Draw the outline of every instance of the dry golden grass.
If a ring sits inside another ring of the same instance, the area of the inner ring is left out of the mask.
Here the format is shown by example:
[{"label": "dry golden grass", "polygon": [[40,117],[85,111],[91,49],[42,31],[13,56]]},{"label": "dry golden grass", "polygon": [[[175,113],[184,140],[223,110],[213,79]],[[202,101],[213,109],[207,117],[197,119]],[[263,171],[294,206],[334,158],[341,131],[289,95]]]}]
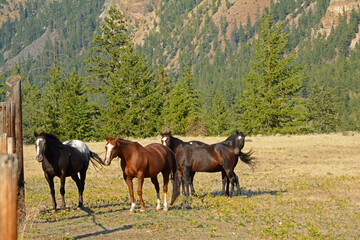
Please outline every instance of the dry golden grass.
[{"label": "dry golden grass", "polygon": [[[240,161],[235,169],[244,195],[231,198],[220,196],[221,188],[220,173],[199,173],[195,175],[194,185],[198,196],[189,198],[180,197],[167,213],[155,211],[155,192],[149,179],[145,180],[143,195],[147,209],[146,213],[129,214],[129,199],[126,185],[123,180],[119,161],[114,161],[110,166],[95,172],[94,167],[89,168],[84,195],[85,210],[74,210],[77,202],[77,191],[74,183],[69,178],[66,183],[66,202],[70,207],[68,211],[51,212],[45,210],[51,205],[50,194],[40,165],[35,159],[35,149],[33,145],[24,147],[26,191],[26,199],[28,215],[27,221],[19,229],[19,238],[30,239],[121,239],[206,239],[214,237],[221,239],[360,239],[360,211],[360,133],[353,136],[344,136],[339,134],[327,135],[273,136],[248,136],[243,151],[253,150],[258,163],[254,172],[245,164]],[[224,137],[179,137],[184,141],[199,140],[210,144],[224,140]],[[105,153],[105,142],[87,143],[90,149],[103,157]],[[160,137],[136,140],[143,145],[155,142],[160,143]],[[56,197],[60,201],[59,181],[56,180]]]}]

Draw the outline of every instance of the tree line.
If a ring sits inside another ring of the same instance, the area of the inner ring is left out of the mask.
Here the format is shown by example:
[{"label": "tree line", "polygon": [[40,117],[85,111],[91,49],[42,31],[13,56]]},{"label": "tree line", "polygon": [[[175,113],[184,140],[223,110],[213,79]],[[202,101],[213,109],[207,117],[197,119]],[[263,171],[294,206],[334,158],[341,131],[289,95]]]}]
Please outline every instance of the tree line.
[{"label": "tree line", "polygon": [[[185,66],[176,82],[172,80],[165,68],[161,65],[153,72],[143,57],[135,50],[126,26],[126,20],[118,9],[111,8],[99,27],[99,32],[93,39],[89,57],[85,62],[88,74],[83,78],[75,69],[68,75],[59,67],[52,68],[49,74],[50,79],[42,92],[24,76],[22,85],[24,137],[30,143],[34,131],[44,131],[54,133],[62,139],[102,140],[106,136],[116,136],[149,137],[170,129],[173,134],[185,135],[189,134],[218,135],[227,135],[236,130],[241,130],[249,134],[297,133],[312,131],[323,116],[323,112],[333,111],[329,121],[336,118],[337,114],[334,107],[325,102],[325,110],[306,108],[305,100],[297,95],[303,84],[300,65],[294,64],[295,55],[285,55],[288,45],[288,35],[283,31],[282,22],[276,22],[272,11],[266,11],[260,22],[260,30],[249,73],[243,84],[244,91],[235,98],[235,103],[230,108],[219,92],[215,91],[211,109],[205,109],[201,102],[201,93],[197,90],[191,65]],[[23,75],[17,65],[9,73]],[[309,112],[314,114],[310,121],[305,114]],[[321,95],[322,101],[326,101],[326,95]],[[325,93],[319,88],[320,94]]]}]

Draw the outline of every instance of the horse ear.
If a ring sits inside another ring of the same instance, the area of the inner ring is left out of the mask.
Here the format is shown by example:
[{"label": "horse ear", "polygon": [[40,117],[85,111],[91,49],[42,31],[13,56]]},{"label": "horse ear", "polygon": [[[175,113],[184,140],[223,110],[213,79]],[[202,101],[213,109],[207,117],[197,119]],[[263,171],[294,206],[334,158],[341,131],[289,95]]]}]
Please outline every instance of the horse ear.
[{"label": "horse ear", "polygon": [[169,135],[171,135],[171,131],[169,129]]},{"label": "horse ear", "polygon": [[36,132],[34,132],[34,136],[37,137],[39,134]]},{"label": "horse ear", "polygon": [[115,140],[116,141],[118,141],[120,136],[118,135]]},{"label": "horse ear", "polygon": [[105,140],[107,141],[111,140],[106,136],[105,135]]}]

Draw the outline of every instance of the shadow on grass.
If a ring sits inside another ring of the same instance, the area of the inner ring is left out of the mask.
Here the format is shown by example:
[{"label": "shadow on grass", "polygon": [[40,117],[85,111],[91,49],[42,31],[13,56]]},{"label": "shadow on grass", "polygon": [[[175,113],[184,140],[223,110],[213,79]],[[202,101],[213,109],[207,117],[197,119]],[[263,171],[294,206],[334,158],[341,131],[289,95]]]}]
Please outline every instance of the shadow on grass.
[{"label": "shadow on grass", "polygon": [[[186,197],[182,194],[179,200],[178,198],[177,200],[173,206],[171,206],[171,209],[178,210],[192,210],[197,208],[192,206],[192,198],[197,198],[201,200],[202,200],[207,196],[209,195],[213,197],[222,196],[226,197],[226,195],[223,195],[221,191],[213,191],[213,192],[205,194],[200,194],[202,195],[195,194],[194,196]],[[267,195],[271,195],[276,196],[281,194],[287,192],[287,190],[274,190],[260,191],[262,190],[255,191],[241,189],[241,195],[239,195],[235,190],[235,193],[234,197],[243,197],[250,198],[256,196]],[[202,210],[203,209],[207,207],[201,206]]]},{"label": "shadow on grass", "polygon": [[[85,215],[83,214],[76,216],[67,217],[66,220],[70,220],[86,218],[91,218],[92,221],[94,225],[100,228],[101,228],[101,230],[93,233],[89,233],[77,236],[74,236],[73,240],[74,239],[82,239],[84,238],[100,236],[112,233],[119,231],[122,231],[130,229],[134,226],[130,225],[127,225],[113,229],[108,229],[98,222],[96,218],[97,216],[102,215],[108,213],[113,213],[122,211],[124,209],[121,209],[113,210],[114,207],[121,207],[124,205],[120,204],[107,204],[99,206],[86,207],[76,210],[77,211],[82,211],[86,213]],[[51,222],[53,220],[51,220],[47,222]],[[46,212],[50,212],[48,211],[43,211]]]},{"label": "shadow on grass", "polygon": [[122,231],[130,229],[134,226],[131,225],[127,225],[125,226],[113,229],[107,229],[103,227],[101,228],[105,229],[94,233],[90,233],[82,235],[77,236],[72,239],[83,239],[85,238],[97,236],[104,235],[112,233],[119,231]]},{"label": "shadow on grass", "polygon": [[281,195],[279,194],[284,193],[288,191],[286,190],[272,190],[262,191],[260,190],[256,191],[246,190],[242,190],[242,192],[241,196],[245,196],[249,198],[254,196],[267,195],[274,195],[272,196]]},{"label": "shadow on grass", "polygon": [[[96,215],[100,215],[102,214],[119,212],[123,210],[124,209],[119,209],[113,210],[113,207],[121,207],[124,205],[122,204],[104,204],[106,205],[87,207],[82,207],[84,208],[74,210],[74,212],[82,211],[88,214],[83,215],[81,213],[80,215],[72,216],[68,217],[64,215],[63,220],[71,220],[84,218],[88,217],[92,217],[95,224],[101,227],[100,225],[95,222],[95,219]],[[53,210],[43,210],[39,212],[42,214],[52,214],[56,213],[56,212],[60,212],[63,210],[58,209],[54,212]],[[60,221],[57,218],[51,219],[48,218],[44,220],[49,223],[56,222]],[[105,210],[94,211],[92,210],[97,210],[95,209],[107,209]],[[67,210],[71,209],[68,206]]]}]

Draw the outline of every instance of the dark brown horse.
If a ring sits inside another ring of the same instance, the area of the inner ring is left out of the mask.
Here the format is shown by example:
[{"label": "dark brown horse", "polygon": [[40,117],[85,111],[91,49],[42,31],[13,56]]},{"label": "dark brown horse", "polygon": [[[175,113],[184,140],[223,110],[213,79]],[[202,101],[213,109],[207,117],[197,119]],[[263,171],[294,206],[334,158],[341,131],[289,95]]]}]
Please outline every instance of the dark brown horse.
[{"label": "dark brown horse", "polygon": [[156,143],[150,144],[144,147],[139,144],[139,143],[121,139],[120,140],[119,136],[114,139],[105,138],[107,142],[106,147],[105,165],[110,165],[112,159],[117,157],[121,158],[121,165],[124,179],[128,187],[131,200],[131,206],[130,211],[135,211],[135,206],[133,184],[133,178],[138,178],[138,188],[137,192],[141,202],[141,207],[140,211],[145,211],[145,207],[142,195],[142,189],[144,178],[150,178],[155,187],[157,194],[157,205],[156,210],[160,210],[160,202],[159,183],[157,177],[157,175],[161,172],[163,176],[164,186],[163,185],[164,199],[164,210],[168,211],[167,198],[167,191],[170,173],[173,172],[174,179],[173,184],[173,195],[178,194],[179,190],[178,189],[176,169],[176,163],[174,155],[170,149],[160,144]]},{"label": "dark brown horse", "polygon": [[[244,146],[245,142],[245,133],[236,131],[236,133],[229,136],[225,141],[221,142],[234,148],[234,152],[236,156],[236,159],[234,168],[236,167],[239,158],[245,163],[249,165],[253,168],[254,164],[253,157],[251,157],[252,151],[245,153],[241,152]],[[181,161],[183,152],[183,145],[190,145],[195,147],[204,146],[210,146],[207,144],[199,141],[195,141],[185,142],[171,135],[171,131],[161,134],[161,140],[163,145],[167,146],[174,151],[176,157],[179,165],[184,166],[184,162]],[[229,187],[230,181],[225,171],[221,171],[222,175],[222,195],[229,195]],[[193,186],[193,182],[195,171],[191,171],[190,174],[190,181],[189,185],[191,190],[191,194],[194,195],[195,191]],[[240,196],[241,192],[238,178],[234,171],[235,179],[235,185],[237,188],[237,192]],[[185,196],[185,183],[184,179],[181,179],[182,187],[182,192]]]},{"label": "dark brown horse", "polygon": [[[45,177],[49,185],[53,204],[53,209],[56,210],[56,205],[54,183],[53,179],[56,176],[60,178],[61,188],[60,186],[60,191],[62,198],[62,208],[65,209],[65,178],[70,176],[76,183],[79,195],[79,202],[78,206],[79,208],[83,207],[83,193],[85,184],[86,174],[90,161],[95,165],[94,159],[97,163],[102,164],[101,159],[92,157],[91,152],[87,153],[85,150],[88,150],[87,145],[80,147],[84,149],[84,154],[70,144],[63,144],[55,135],[42,132],[41,134],[35,133],[36,141],[35,143],[36,147],[36,159],[41,162]],[[78,173],[80,173],[80,177],[79,179]],[[89,154],[88,158],[86,154]]]},{"label": "dark brown horse", "polygon": [[[163,145],[168,147],[174,152],[175,156],[179,156],[176,158],[181,158],[182,148],[183,145],[187,145],[189,144],[193,146],[206,146],[207,144],[200,141],[197,141],[185,142],[171,135],[171,134],[170,130],[169,132],[161,133],[161,141]],[[190,181],[189,186],[190,184],[191,194],[193,195],[195,194],[195,190],[193,185],[193,181],[195,173],[196,172],[191,172],[190,175]],[[185,195],[185,184],[184,179],[179,179],[181,180],[182,190],[183,195]],[[182,165],[185,163],[178,163]]]},{"label": "dark brown horse", "polygon": [[[234,192],[234,186],[236,179],[234,172],[234,170],[236,159],[234,148],[226,144],[222,143],[219,143],[206,146],[194,147],[190,145],[182,145],[180,151],[182,151],[180,158],[177,158],[179,178],[183,176],[184,178],[186,189],[186,194],[188,197],[189,193],[190,176],[191,172],[224,172],[229,179],[232,185],[231,189],[230,196],[232,196]],[[172,199],[172,203],[175,201],[177,196]],[[180,166],[179,162],[183,162],[184,164]]]},{"label": "dark brown horse", "polygon": [[[247,163],[245,164],[249,165],[253,170],[255,165],[254,157],[252,157],[253,151],[250,150],[249,152],[245,153],[241,151],[243,149],[245,142],[245,134],[242,132],[236,131],[236,133],[230,136],[224,141],[222,142],[234,148],[234,152],[236,156],[236,159],[234,168],[235,168],[238,162],[239,157],[240,158],[242,162]],[[229,194],[229,180],[224,173],[225,172],[222,172],[223,184],[223,193],[224,191],[224,181],[227,181],[226,193]],[[239,196],[241,192],[237,175],[235,174],[236,179],[236,183],[238,194]]]}]

